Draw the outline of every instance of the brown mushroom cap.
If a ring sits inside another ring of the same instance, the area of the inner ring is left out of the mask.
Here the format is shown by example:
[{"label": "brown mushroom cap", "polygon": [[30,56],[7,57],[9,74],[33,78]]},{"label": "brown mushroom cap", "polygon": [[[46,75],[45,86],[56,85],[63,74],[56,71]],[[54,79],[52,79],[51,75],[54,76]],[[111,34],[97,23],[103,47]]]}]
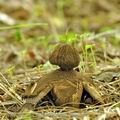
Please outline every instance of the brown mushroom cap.
[{"label": "brown mushroom cap", "polygon": [[68,44],[59,44],[54,50],[49,57],[49,60],[51,64],[57,65],[63,70],[69,70],[73,69],[73,68],[78,66],[80,61],[79,54],[77,50],[75,48]]}]

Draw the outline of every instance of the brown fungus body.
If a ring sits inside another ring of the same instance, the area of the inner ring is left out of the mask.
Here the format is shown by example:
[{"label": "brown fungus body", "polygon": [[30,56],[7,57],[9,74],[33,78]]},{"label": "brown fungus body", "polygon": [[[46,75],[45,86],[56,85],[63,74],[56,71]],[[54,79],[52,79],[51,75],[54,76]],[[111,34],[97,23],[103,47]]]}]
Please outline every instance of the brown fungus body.
[{"label": "brown fungus body", "polygon": [[77,50],[75,48],[68,44],[59,44],[54,50],[49,57],[49,60],[51,64],[58,65],[61,69],[62,70],[66,71],[64,70],[69,70],[73,69],[73,68],[78,66],[80,61],[79,54]]},{"label": "brown fungus body", "polygon": [[34,84],[29,86],[24,95],[27,97],[34,97],[34,99],[28,99],[27,102],[35,105],[44,97],[45,97],[50,91],[53,98],[54,104],[59,106],[60,105],[64,105],[76,107],[79,107],[79,103],[80,103],[83,91],[83,88],[95,99],[99,102],[101,103],[105,103],[104,102],[99,92],[94,85],[89,79],[89,77],[81,75],[80,73],[75,70],[73,70],[73,68],[78,66],[80,60],[79,55],[79,54],[75,48],[68,44],[59,44],[52,53],[49,58],[50,63],[53,64],[57,65],[61,68],[60,69],[54,70],[48,73],[39,79],[37,83]]}]

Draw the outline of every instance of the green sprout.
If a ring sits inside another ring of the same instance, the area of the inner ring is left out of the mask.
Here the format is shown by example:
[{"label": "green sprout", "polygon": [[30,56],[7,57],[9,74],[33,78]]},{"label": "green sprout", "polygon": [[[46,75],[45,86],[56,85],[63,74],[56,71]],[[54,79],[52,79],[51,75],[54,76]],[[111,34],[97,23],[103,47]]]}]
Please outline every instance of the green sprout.
[{"label": "green sprout", "polygon": [[77,40],[77,34],[73,32],[69,32],[67,33],[59,36],[60,43],[61,42],[63,42],[72,44],[76,42]]}]

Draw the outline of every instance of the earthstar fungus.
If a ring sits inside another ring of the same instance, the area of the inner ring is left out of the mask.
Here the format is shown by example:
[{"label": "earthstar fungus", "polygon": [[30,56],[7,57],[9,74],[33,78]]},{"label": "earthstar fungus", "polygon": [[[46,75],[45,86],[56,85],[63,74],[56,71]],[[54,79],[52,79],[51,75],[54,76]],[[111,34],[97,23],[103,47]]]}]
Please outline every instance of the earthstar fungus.
[{"label": "earthstar fungus", "polygon": [[[87,77],[81,76],[81,74],[75,70],[73,68],[78,66],[80,61],[79,54],[75,48],[68,44],[59,44],[53,51],[50,55],[49,58],[50,63],[56,65],[57,65],[61,68],[52,71],[43,76],[42,78],[37,81],[37,84],[34,90],[32,88],[34,87],[28,87],[28,89],[26,91],[25,95],[30,96],[34,96],[34,97],[31,102],[29,99],[28,101],[33,103],[35,104],[50,92],[51,92],[55,100],[55,105],[68,105],[76,107],[80,107],[79,106],[83,91],[83,88],[95,99],[99,102],[101,103],[105,103],[104,102],[99,92],[93,84]],[[31,91],[33,92],[30,92]]]},{"label": "earthstar fungus", "polygon": [[57,65],[59,66],[61,70],[69,70],[73,69],[73,68],[78,66],[80,61],[79,54],[77,50],[75,48],[68,44],[59,44],[54,50],[49,57],[49,60],[51,64]]}]

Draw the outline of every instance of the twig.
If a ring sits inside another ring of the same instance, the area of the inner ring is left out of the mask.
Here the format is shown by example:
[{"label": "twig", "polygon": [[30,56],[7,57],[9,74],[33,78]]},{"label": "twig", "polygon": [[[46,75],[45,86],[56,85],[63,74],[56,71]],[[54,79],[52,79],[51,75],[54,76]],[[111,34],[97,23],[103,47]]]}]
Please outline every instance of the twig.
[{"label": "twig", "polygon": [[106,36],[115,34],[120,33],[120,30],[118,29],[114,30],[111,30],[97,34],[93,36],[88,37],[89,40],[93,40],[94,38],[94,40],[101,37],[106,37]]}]

